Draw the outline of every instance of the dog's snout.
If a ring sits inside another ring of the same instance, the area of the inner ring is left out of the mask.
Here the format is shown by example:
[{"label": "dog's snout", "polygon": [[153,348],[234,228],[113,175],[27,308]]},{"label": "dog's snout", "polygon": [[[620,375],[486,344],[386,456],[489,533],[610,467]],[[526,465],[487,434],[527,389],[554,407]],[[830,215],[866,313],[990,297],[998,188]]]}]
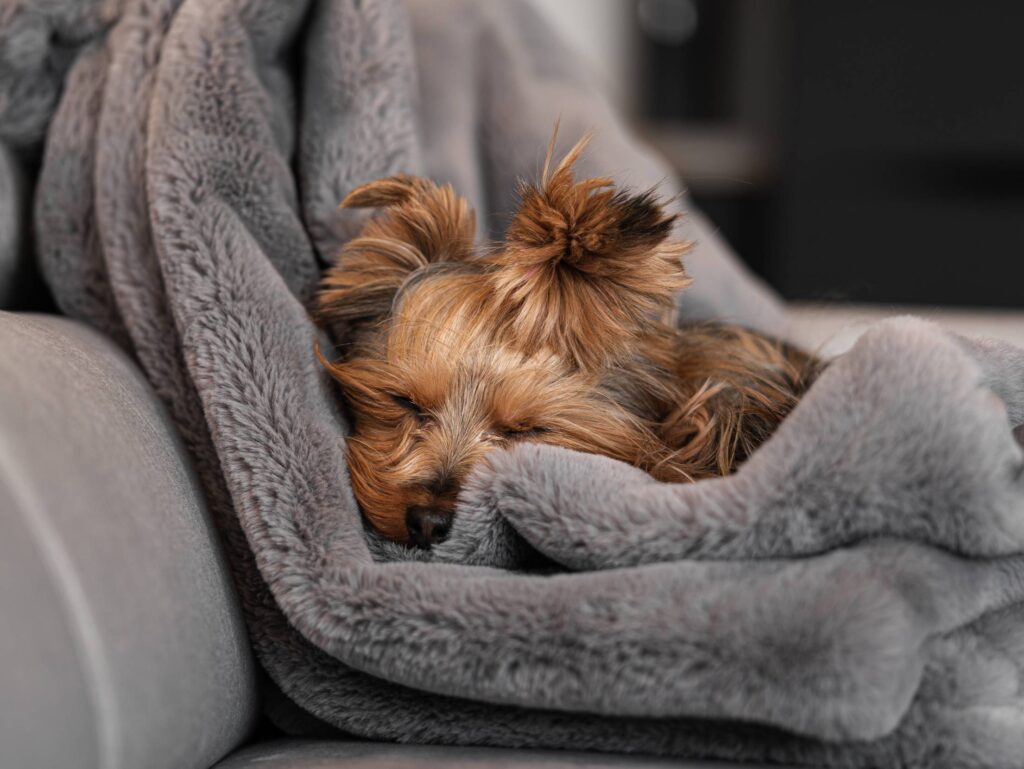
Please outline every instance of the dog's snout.
[{"label": "dog's snout", "polygon": [[416,547],[428,549],[434,544],[442,542],[448,534],[452,518],[452,514],[435,508],[416,505],[406,509],[406,525],[410,540]]},{"label": "dog's snout", "polygon": [[424,488],[431,494],[437,497],[441,497],[449,495],[456,490],[456,481],[451,475],[445,474],[439,474],[430,479],[429,481],[423,484]]}]

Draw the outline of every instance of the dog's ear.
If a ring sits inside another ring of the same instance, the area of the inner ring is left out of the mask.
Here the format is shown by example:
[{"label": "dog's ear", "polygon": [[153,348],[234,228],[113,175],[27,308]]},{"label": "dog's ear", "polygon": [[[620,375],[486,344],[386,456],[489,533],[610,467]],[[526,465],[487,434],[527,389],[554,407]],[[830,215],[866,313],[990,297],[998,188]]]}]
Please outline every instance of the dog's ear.
[{"label": "dog's ear", "polygon": [[342,248],[334,266],[329,269],[322,280],[316,307],[318,318],[322,323],[342,333],[354,327],[379,320],[389,313],[396,293],[411,273],[431,263],[449,261],[465,261],[473,256],[475,217],[466,200],[456,194],[450,185],[439,186],[428,180],[413,176],[399,175],[368,183],[355,189],[340,204],[345,208],[386,208],[382,214],[367,222],[361,233]]},{"label": "dog's ear", "polygon": [[615,189],[609,178],[574,179],[572,167],[589,140],[589,134],[578,142],[553,172],[548,172],[554,140],[549,148],[540,185],[520,184],[521,204],[507,232],[505,250],[488,260],[497,267],[492,276],[513,340],[524,349],[551,348],[581,368],[596,368],[629,351],[632,342],[654,315],[671,310],[674,293],[688,283],[681,260],[687,245],[670,239],[676,217],[665,212],[653,190],[636,194]]}]

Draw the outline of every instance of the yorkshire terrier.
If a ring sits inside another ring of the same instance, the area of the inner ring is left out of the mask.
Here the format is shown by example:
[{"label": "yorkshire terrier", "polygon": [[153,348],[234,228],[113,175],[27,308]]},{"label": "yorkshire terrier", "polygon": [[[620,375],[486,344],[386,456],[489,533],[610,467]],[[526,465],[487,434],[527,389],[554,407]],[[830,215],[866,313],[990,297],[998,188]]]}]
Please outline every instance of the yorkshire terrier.
[{"label": "yorkshire terrier", "polygon": [[427,549],[448,535],[462,481],[489,452],[523,442],[545,443],[608,456],[636,466],[664,481],[691,481],[730,473],[774,431],[809,385],[818,365],[811,356],[757,333],[729,325],[674,326],[671,321],[675,294],[689,283],[681,261],[689,245],[670,239],[676,217],[667,213],[654,193],[617,190],[609,178],[574,179],[572,167],[589,139],[585,136],[552,172],[550,146],[539,185],[520,183],[520,205],[500,246],[486,251],[475,246],[475,215],[452,187],[411,176],[394,176],[361,186],[345,197],[342,207],[385,209],[343,248],[322,282],[316,309],[320,322],[345,343],[338,361],[321,360],[339,386],[353,418],[347,456],[353,491],[369,523],[388,538]]}]

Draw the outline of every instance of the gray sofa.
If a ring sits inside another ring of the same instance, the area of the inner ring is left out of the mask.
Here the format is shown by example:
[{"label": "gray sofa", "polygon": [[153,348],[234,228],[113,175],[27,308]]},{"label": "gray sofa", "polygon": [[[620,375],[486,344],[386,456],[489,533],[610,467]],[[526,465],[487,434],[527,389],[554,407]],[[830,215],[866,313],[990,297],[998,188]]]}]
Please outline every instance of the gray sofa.
[{"label": "gray sofa", "polygon": [[[631,756],[387,745],[348,740],[302,741],[259,735],[259,679],[226,567],[187,456],[159,400],[134,364],[110,340],[78,323],[52,315],[0,313],[0,769],[243,769],[458,766],[463,767],[698,766]],[[847,345],[872,312],[795,311],[796,335],[815,347],[832,338]],[[957,328],[1011,338],[1024,328],[1020,316],[944,315],[941,320]]]},{"label": "gray sofa", "polygon": [[680,766],[680,762],[610,755],[385,745],[353,741],[254,740],[260,710],[258,676],[229,576],[187,456],[161,403],[132,361],[109,340],[85,326],[55,315],[0,313],[0,769],[315,769],[367,767]]}]

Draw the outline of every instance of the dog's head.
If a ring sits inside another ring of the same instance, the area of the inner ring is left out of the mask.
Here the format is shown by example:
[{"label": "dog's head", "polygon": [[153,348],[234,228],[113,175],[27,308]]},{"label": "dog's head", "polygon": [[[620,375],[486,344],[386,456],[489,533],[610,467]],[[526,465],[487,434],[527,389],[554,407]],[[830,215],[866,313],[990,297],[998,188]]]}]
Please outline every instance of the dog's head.
[{"label": "dog's head", "polygon": [[451,187],[404,175],[370,183],[351,192],[343,206],[384,208],[342,252],[324,280],[318,304],[320,319],[335,330],[343,344],[340,360],[324,363],[341,387],[354,419],[348,442],[348,462],[354,492],[370,523],[386,536],[424,547],[445,538],[463,480],[490,450],[523,441],[551,443],[634,462],[655,451],[654,437],[606,385],[653,317],[671,310],[673,293],[685,284],[680,258],[685,246],[669,239],[673,223],[652,193],[631,194],[616,190],[609,179],[574,180],[571,167],[587,141],[583,139],[552,173],[546,166],[540,185],[521,185],[521,203],[502,246],[480,254],[474,245],[474,215]]}]

